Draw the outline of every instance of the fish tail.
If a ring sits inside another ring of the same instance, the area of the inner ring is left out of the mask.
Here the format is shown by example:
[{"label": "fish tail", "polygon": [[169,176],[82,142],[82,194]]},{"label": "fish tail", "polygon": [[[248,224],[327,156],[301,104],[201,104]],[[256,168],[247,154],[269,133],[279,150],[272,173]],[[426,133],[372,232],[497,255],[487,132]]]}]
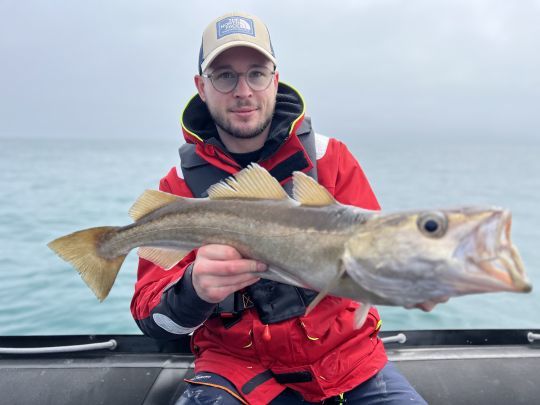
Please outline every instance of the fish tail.
[{"label": "fish tail", "polygon": [[119,270],[127,255],[126,253],[119,256],[111,258],[105,257],[100,253],[99,247],[106,236],[116,231],[119,227],[97,227],[76,232],[59,238],[49,243],[48,247],[54,251],[60,257],[74,266],[77,270],[85,282],[101,302],[107,297],[117,276]]}]

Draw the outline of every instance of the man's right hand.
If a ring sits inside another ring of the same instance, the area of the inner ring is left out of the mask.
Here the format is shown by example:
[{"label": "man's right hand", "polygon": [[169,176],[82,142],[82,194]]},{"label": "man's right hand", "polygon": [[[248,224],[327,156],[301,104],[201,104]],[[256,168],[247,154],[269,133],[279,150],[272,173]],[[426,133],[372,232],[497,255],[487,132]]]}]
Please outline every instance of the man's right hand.
[{"label": "man's right hand", "polygon": [[267,269],[266,264],[254,260],[242,258],[241,254],[233,247],[225,245],[212,244],[199,247],[192,271],[192,283],[196,292],[201,299],[210,303],[218,303],[222,301],[229,295],[256,282],[261,278],[257,274]]}]

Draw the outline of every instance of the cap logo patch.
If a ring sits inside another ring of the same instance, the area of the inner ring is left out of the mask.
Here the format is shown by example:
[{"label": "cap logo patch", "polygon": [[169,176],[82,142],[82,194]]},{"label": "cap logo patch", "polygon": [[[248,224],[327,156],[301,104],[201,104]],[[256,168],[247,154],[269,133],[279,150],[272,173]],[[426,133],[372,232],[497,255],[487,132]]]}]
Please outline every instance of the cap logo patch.
[{"label": "cap logo patch", "polygon": [[216,23],[217,33],[217,40],[227,35],[234,34],[244,34],[248,35],[255,36],[254,24],[253,20],[248,18],[237,16],[231,16],[233,17],[228,17],[221,20]]}]

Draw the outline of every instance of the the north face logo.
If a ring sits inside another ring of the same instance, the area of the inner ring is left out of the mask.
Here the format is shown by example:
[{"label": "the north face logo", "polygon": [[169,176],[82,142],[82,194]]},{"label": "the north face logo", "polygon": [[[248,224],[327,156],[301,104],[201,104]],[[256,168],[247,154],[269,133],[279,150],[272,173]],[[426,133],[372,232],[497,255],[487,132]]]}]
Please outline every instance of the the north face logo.
[{"label": "the north face logo", "polygon": [[254,23],[252,19],[237,16],[228,17],[221,20],[216,23],[217,33],[217,40],[227,35],[232,34],[239,33],[248,35],[255,36]]}]

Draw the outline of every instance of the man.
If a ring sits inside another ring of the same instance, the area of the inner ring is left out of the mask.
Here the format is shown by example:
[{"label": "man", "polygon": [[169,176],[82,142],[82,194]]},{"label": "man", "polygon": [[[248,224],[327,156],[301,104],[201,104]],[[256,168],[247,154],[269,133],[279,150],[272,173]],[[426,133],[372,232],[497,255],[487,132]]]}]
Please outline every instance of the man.
[{"label": "man", "polygon": [[[172,270],[166,271],[141,258],[132,312],[144,334],[157,338],[173,338],[179,334],[193,333],[192,342],[196,372],[178,403],[248,403],[252,404],[318,402],[325,400],[370,403],[375,400],[387,403],[425,403],[387,359],[383,346],[377,335],[381,323],[376,309],[370,309],[366,323],[358,330],[354,330],[353,317],[358,304],[347,299],[326,297],[305,317],[306,306],[317,296],[315,292],[258,278],[267,265],[243,257],[232,246],[206,245],[190,253]],[[181,168],[173,168],[160,183],[160,190],[183,196],[204,197],[208,186],[255,162],[264,167],[289,190],[292,171],[300,170],[315,178],[341,202],[369,209],[379,209],[379,205],[358,163],[341,142],[315,134],[305,114],[304,100],[296,90],[280,82],[275,57],[267,28],[257,17],[233,12],[216,19],[204,31],[199,61],[199,74],[194,77],[198,94],[189,101],[182,115],[182,127],[187,144],[181,148]]]}]

